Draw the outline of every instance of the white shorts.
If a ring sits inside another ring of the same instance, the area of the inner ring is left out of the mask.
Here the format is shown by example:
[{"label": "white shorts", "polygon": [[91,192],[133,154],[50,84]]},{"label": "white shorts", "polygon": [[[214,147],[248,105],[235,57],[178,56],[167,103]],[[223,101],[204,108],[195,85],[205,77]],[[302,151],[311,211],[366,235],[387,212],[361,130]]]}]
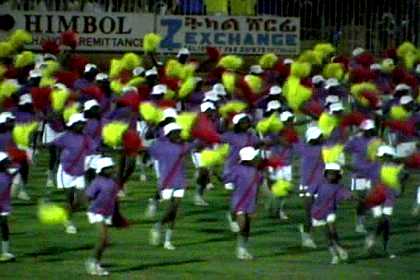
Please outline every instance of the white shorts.
[{"label": "white shorts", "polygon": [[336,215],[334,214],[329,214],[325,220],[322,220],[312,219],[312,225],[315,227],[324,226],[328,224],[334,223],[336,219]]},{"label": "white shorts", "polygon": [[416,142],[412,141],[414,142],[409,142],[401,143],[396,146],[396,149],[397,157],[401,158],[405,158],[410,156],[416,152]]},{"label": "white shorts", "polygon": [[200,153],[198,152],[193,152],[195,153],[191,153],[191,156],[193,164],[195,168],[201,168],[202,166],[201,160],[200,157]]},{"label": "white shorts", "polygon": [[351,191],[363,191],[371,189],[372,184],[371,181],[372,180],[361,178],[352,178],[351,183]]},{"label": "white shorts", "polygon": [[61,164],[60,164],[57,171],[57,188],[60,189],[75,188],[80,189],[84,189],[85,187],[85,177],[83,176],[74,176],[70,175],[64,171]]},{"label": "white shorts", "polygon": [[87,212],[88,219],[89,223],[93,224],[98,223],[103,223],[107,225],[111,225],[112,223],[112,216],[104,216],[100,214],[89,212]]},{"label": "white shorts", "polygon": [[161,191],[161,196],[162,200],[169,200],[173,198],[183,198],[185,193],[185,189],[165,189]]},{"label": "white shorts", "polygon": [[269,170],[269,175],[271,180],[275,181],[279,180],[292,181],[292,166],[290,165],[286,166],[285,166],[278,168],[275,169],[271,167],[267,170]]},{"label": "white shorts", "polygon": [[42,143],[45,144],[49,144],[53,142],[56,139],[61,136],[64,132],[57,132],[51,128],[52,127],[48,124],[46,124],[44,128],[44,130],[42,138]]},{"label": "white shorts", "polygon": [[10,212],[2,212],[1,211],[0,216],[9,216],[10,214]]},{"label": "white shorts", "polygon": [[103,156],[99,155],[88,155],[90,156],[86,156],[85,161],[85,170],[92,169],[96,169],[97,166],[96,165],[97,161]]},{"label": "white shorts", "polygon": [[393,207],[385,207],[380,205],[375,207],[374,207],[370,210],[372,210],[373,217],[378,218],[382,216],[382,215],[391,216],[392,216],[393,212]]}]

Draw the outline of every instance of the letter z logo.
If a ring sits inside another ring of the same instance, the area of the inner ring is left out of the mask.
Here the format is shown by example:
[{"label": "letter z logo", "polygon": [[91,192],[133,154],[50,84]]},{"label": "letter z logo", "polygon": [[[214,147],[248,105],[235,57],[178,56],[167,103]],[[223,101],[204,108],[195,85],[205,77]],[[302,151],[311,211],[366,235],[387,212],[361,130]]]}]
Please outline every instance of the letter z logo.
[{"label": "letter z logo", "polygon": [[161,47],[163,48],[172,49],[176,49],[181,48],[181,43],[178,43],[173,40],[175,36],[182,27],[183,23],[184,22],[180,19],[170,18],[163,18],[165,19],[161,19],[161,26],[166,26],[167,28],[167,33],[163,40],[161,42]]}]

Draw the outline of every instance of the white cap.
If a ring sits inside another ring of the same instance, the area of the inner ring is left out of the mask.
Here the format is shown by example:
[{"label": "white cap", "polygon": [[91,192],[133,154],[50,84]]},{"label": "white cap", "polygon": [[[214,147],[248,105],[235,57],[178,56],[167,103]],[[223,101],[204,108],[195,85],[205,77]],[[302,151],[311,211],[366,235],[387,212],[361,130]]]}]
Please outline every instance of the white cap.
[{"label": "white cap", "polygon": [[276,110],[281,108],[281,104],[280,102],[276,100],[271,100],[273,101],[268,102],[266,109],[266,112],[273,111],[271,110]]},{"label": "white cap", "polygon": [[98,102],[96,101],[98,100],[92,99],[87,101],[86,101],[83,106],[83,110],[86,111],[87,111],[96,106],[100,106]]},{"label": "white cap", "polygon": [[279,95],[283,92],[282,91],[281,87],[275,85],[270,87],[269,95]]},{"label": "white cap", "polygon": [[381,157],[385,155],[389,155],[394,157],[396,154],[395,149],[392,147],[387,145],[383,145],[378,148],[377,155],[379,157]]},{"label": "white cap", "polygon": [[57,57],[55,55],[48,53],[44,54],[43,57],[44,61],[51,60],[52,60],[56,61],[57,59]]},{"label": "white cap", "polygon": [[137,67],[133,69],[132,74],[135,76],[139,76],[143,74],[144,74],[145,70],[143,67]]},{"label": "white cap", "polygon": [[4,152],[0,151],[0,162],[1,162],[8,158],[8,154],[7,154]]},{"label": "white cap", "polygon": [[357,56],[363,54],[365,51],[366,50],[360,47],[357,48],[352,51],[352,56]]},{"label": "white cap", "polygon": [[285,111],[280,114],[280,119],[282,122],[286,122],[287,121],[291,118],[294,118],[294,115],[289,111]]},{"label": "white cap", "polygon": [[108,80],[109,78],[109,76],[105,73],[98,73],[95,78],[96,81],[101,81]]},{"label": "white cap", "polygon": [[180,131],[181,129],[181,128],[177,123],[173,122],[171,123],[170,123],[164,126],[164,134],[165,136],[172,132],[173,131]]},{"label": "white cap", "polygon": [[213,85],[212,90],[214,92],[218,95],[221,96],[226,96],[226,91],[224,85],[220,83],[217,83]]},{"label": "white cap", "polygon": [[86,64],[84,70],[85,74],[86,72],[90,72],[92,70],[96,70],[97,68],[98,67],[94,64]]},{"label": "white cap", "polygon": [[337,79],[333,78],[328,78],[326,82],[324,88],[328,90],[328,89],[332,87],[339,86],[340,84]]},{"label": "white cap", "polygon": [[395,87],[395,91],[404,91],[402,90],[410,91],[411,89],[411,87],[406,84],[402,83],[400,84],[399,84]]},{"label": "white cap", "polygon": [[146,71],[145,75],[146,77],[154,75],[158,75],[158,72],[156,68],[154,67]]},{"label": "white cap", "polygon": [[233,124],[235,124],[235,125],[239,123],[242,119],[246,118],[250,118],[249,117],[246,113],[241,113],[234,115],[234,117],[232,119]]},{"label": "white cap", "polygon": [[38,69],[34,69],[29,72],[29,77],[32,78],[37,78],[42,77],[42,72]]},{"label": "white cap", "polygon": [[115,164],[112,158],[110,157],[103,157],[101,158],[100,158],[95,162],[96,172],[98,175],[103,169],[114,166]]},{"label": "white cap", "polygon": [[381,70],[381,68],[382,68],[380,64],[375,63],[370,65],[370,70]]},{"label": "white cap", "polygon": [[200,105],[200,110],[201,112],[205,112],[209,110],[209,109],[214,110],[216,110],[216,108],[214,104],[215,103],[209,102],[205,102]]},{"label": "white cap", "polygon": [[163,84],[158,84],[153,87],[152,92],[151,94],[154,95],[158,95],[165,94],[167,91],[167,86]]},{"label": "white cap", "polygon": [[205,94],[203,101],[205,102],[209,101],[214,102],[216,102],[220,100],[220,98],[218,94],[212,90],[211,91],[207,91]]},{"label": "white cap", "polygon": [[364,130],[368,130],[373,129],[375,128],[375,124],[373,120],[369,119],[367,119],[363,121],[360,125],[360,129]]},{"label": "white cap", "polygon": [[8,120],[12,120],[16,118],[15,117],[11,112],[4,112],[0,113],[0,124],[2,124],[8,121]]},{"label": "white cap", "polygon": [[383,64],[395,65],[394,64],[394,60],[392,58],[388,58],[383,60]]},{"label": "white cap", "polygon": [[340,102],[340,100],[339,96],[335,95],[328,95],[326,98],[325,102],[328,104]]},{"label": "white cap", "polygon": [[339,112],[344,110],[344,107],[342,102],[336,102],[329,105],[329,111],[331,114],[335,112]]},{"label": "white cap", "polygon": [[247,146],[243,148],[239,151],[239,154],[241,161],[249,161],[255,159],[255,158],[260,152],[259,150],[254,148],[255,147],[249,146]]},{"label": "white cap", "polygon": [[181,48],[178,52],[176,57],[178,58],[182,55],[190,55],[190,51],[186,48]]},{"label": "white cap", "polygon": [[415,72],[416,74],[420,74],[420,64],[417,64],[416,69],[415,67]]},{"label": "white cap", "polygon": [[321,82],[325,82],[325,80],[323,76],[319,75],[316,75],[312,77],[312,82],[313,84],[317,84]]},{"label": "white cap", "polygon": [[30,94],[25,94],[21,96],[20,96],[18,104],[19,105],[32,104],[32,98]]},{"label": "white cap", "polygon": [[43,61],[40,61],[36,63],[34,69],[41,70],[47,67],[48,65],[47,63]]},{"label": "white cap", "polygon": [[165,120],[169,118],[173,118],[175,119],[178,115],[177,111],[173,108],[166,108],[163,112],[163,117],[164,115],[163,119]]},{"label": "white cap", "polygon": [[290,58],[287,58],[283,60],[283,64],[285,64],[285,65],[294,63],[294,60]]},{"label": "white cap", "polygon": [[413,97],[410,95],[405,95],[401,97],[399,101],[400,105],[406,105],[414,101]]},{"label": "white cap", "polygon": [[250,68],[249,73],[252,74],[258,75],[263,73],[264,71],[260,65],[252,65]]},{"label": "white cap", "polygon": [[325,165],[325,169],[323,170],[328,171],[326,170],[335,171],[340,171],[341,173],[341,166],[337,163],[326,163]]},{"label": "white cap", "polygon": [[87,120],[84,116],[84,115],[80,113],[76,113],[72,115],[71,116],[69,120],[69,121],[65,124],[69,127],[76,123],[81,122],[86,122]]},{"label": "white cap", "polygon": [[122,88],[122,93],[125,94],[129,92],[135,92],[137,93],[138,91],[136,87],[132,86],[126,86]]},{"label": "white cap", "polygon": [[309,142],[311,140],[318,139],[322,134],[322,132],[318,127],[314,126],[312,127],[310,127],[306,130],[305,135],[306,141]]}]

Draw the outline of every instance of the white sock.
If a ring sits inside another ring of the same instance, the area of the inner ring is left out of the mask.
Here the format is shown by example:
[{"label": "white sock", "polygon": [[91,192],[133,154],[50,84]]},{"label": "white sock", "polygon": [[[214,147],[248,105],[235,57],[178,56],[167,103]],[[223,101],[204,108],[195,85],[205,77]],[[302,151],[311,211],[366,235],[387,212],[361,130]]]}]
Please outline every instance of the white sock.
[{"label": "white sock", "polygon": [[165,233],[165,243],[169,242],[169,243],[171,242],[172,234],[173,231],[171,229],[167,229]]},{"label": "white sock", "polygon": [[3,255],[4,253],[8,253],[9,251],[9,241],[2,241],[2,251]]},{"label": "white sock", "polygon": [[161,229],[161,223],[159,222],[154,224],[156,225],[154,226],[155,230],[159,231],[160,233]]},{"label": "white sock", "polygon": [[420,185],[417,189],[417,205],[420,205]]}]

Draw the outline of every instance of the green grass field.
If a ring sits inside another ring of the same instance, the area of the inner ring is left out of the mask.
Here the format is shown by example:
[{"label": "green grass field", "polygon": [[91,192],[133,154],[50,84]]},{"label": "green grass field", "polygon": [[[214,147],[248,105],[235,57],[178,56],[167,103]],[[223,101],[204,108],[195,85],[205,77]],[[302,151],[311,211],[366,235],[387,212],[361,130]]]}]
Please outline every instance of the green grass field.
[{"label": "green grass field", "polygon": [[[420,279],[420,237],[417,227],[418,221],[409,214],[414,200],[415,187],[419,177],[412,176],[407,192],[399,199],[392,222],[391,251],[398,256],[392,260],[382,257],[380,242],[377,246],[378,254],[369,256],[363,251],[364,237],[353,232],[354,218],[354,203],[348,202],[343,204],[338,214],[338,229],[343,244],[349,251],[351,259],[350,263],[333,266],[329,264],[330,256],[326,249],[323,229],[319,229],[315,235],[319,248],[315,250],[301,250],[297,226],[303,216],[303,210],[297,196],[288,200],[287,207],[291,222],[283,223],[269,217],[263,205],[264,197],[260,197],[260,206],[257,215],[253,221],[250,248],[256,259],[249,262],[238,261],[235,256],[236,237],[228,229],[224,214],[228,207],[228,193],[218,185],[216,189],[206,194],[211,206],[205,209],[192,205],[193,186],[187,194],[178,217],[178,222],[173,241],[177,251],[168,251],[160,247],[151,247],[148,243],[148,235],[152,222],[145,219],[144,214],[148,199],[156,189],[154,177],[151,172],[146,183],[139,182],[138,173],[134,175],[128,187],[128,196],[122,202],[122,211],[133,223],[130,228],[122,230],[111,229],[111,243],[102,260],[111,273],[110,279]],[[11,233],[11,251],[18,257],[15,263],[0,263],[0,279],[86,279],[91,277],[85,274],[84,261],[91,254],[95,240],[95,228],[88,223],[84,212],[77,213],[75,220],[80,232],[76,235],[66,235],[62,226],[46,226],[39,223],[36,216],[37,206],[35,202],[46,194],[47,189],[44,185],[47,159],[43,155],[32,168],[29,190],[34,202],[27,203],[15,201],[10,219]],[[54,202],[63,203],[63,195],[54,189],[51,196]]]}]

